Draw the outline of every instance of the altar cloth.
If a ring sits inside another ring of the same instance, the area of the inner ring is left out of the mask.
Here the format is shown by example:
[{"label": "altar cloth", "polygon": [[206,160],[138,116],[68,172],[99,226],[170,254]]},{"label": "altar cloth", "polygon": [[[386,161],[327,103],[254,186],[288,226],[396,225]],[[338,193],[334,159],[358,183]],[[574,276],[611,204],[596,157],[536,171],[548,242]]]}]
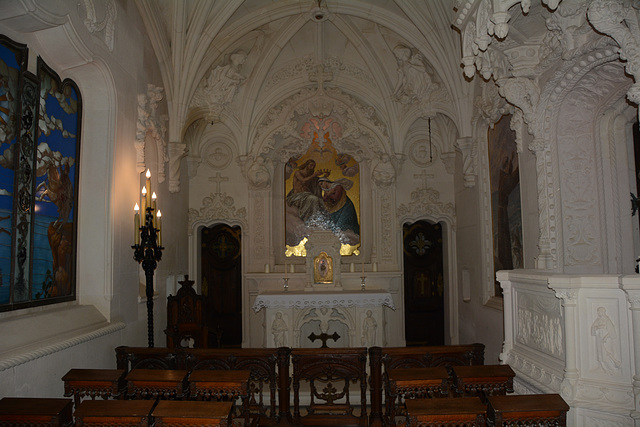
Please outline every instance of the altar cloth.
[{"label": "altar cloth", "polygon": [[259,294],[256,298],[252,308],[256,313],[263,308],[294,308],[298,309],[313,308],[356,307],[378,307],[385,306],[395,310],[395,306],[392,297],[388,292],[372,291],[366,291],[346,292],[291,292],[265,293]]}]

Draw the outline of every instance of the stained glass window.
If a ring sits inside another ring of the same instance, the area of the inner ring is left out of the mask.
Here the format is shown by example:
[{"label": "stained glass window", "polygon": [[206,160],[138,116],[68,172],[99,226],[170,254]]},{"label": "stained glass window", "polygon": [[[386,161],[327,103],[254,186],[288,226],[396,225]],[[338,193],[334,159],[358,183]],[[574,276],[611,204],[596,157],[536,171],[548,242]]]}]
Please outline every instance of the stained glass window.
[{"label": "stained glass window", "polygon": [[28,48],[0,35],[0,311],[4,311],[71,300],[75,299],[75,271],[77,215],[78,161],[82,101],[77,85],[69,80],[63,80],[39,58],[36,76],[27,71]]}]

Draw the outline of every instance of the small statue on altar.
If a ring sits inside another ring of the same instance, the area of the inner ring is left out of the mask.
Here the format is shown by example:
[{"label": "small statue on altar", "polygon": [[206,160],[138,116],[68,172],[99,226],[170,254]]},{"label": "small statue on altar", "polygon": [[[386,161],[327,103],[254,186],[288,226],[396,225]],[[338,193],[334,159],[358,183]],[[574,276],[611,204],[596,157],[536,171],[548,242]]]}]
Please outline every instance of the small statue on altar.
[{"label": "small statue on altar", "polygon": [[372,314],[372,310],[367,310],[365,320],[364,318],[362,329],[362,345],[367,347],[371,347],[376,345],[376,337],[377,323]]},{"label": "small statue on altar", "polygon": [[271,329],[274,339],[274,345],[276,348],[280,347],[284,347],[287,345],[286,340],[286,336],[288,331],[288,327],[283,317],[282,312],[277,312],[274,320],[272,324]]}]

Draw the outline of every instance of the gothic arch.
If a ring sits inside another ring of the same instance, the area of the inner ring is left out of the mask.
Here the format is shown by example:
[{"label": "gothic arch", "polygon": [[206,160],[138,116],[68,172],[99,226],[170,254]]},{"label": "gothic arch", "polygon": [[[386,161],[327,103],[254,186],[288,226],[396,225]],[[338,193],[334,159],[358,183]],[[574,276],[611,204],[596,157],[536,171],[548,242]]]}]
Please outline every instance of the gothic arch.
[{"label": "gothic arch", "polygon": [[[459,332],[458,324],[459,320],[458,312],[459,290],[457,272],[456,220],[454,208],[452,203],[443,204],[439,202],[439,194],[435,189],[416,189],[412,194],[412,201],[409,206],[399,205],[397,212],[397,218],[398,230],[402,230],[403,223],[414,223],[420,220],[443,224],[444,239],[444,268],[446,276],[445,297],[445,339],[447,344],[457,344]],[[402,233],[396,233],[396,246],[402,248]],[[404,290],[402,290],[402,299],[404,305]]]}]

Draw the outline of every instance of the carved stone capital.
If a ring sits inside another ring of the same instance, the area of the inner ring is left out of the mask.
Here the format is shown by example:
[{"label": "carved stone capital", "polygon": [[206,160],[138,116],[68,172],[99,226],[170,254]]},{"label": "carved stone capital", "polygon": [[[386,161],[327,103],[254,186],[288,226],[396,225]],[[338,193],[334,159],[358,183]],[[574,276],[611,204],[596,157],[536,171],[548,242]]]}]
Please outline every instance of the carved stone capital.
[{"label": "carved stone capital", "polygon": [[458,138],[455,144],[462,154],[463,164],[463,170],[464,186],[467,188],[471,188],[475,186],[477,174],[477,142],[470,137],[465,137],[463,138]]},{"label": "carved stone capital", "polygon": [[187,147],[185,143],[171,142],[168,144],[169,162],[169,191],[173,193],[180,191],[180,164],[181,160],[185,155],[187,151]]}]

